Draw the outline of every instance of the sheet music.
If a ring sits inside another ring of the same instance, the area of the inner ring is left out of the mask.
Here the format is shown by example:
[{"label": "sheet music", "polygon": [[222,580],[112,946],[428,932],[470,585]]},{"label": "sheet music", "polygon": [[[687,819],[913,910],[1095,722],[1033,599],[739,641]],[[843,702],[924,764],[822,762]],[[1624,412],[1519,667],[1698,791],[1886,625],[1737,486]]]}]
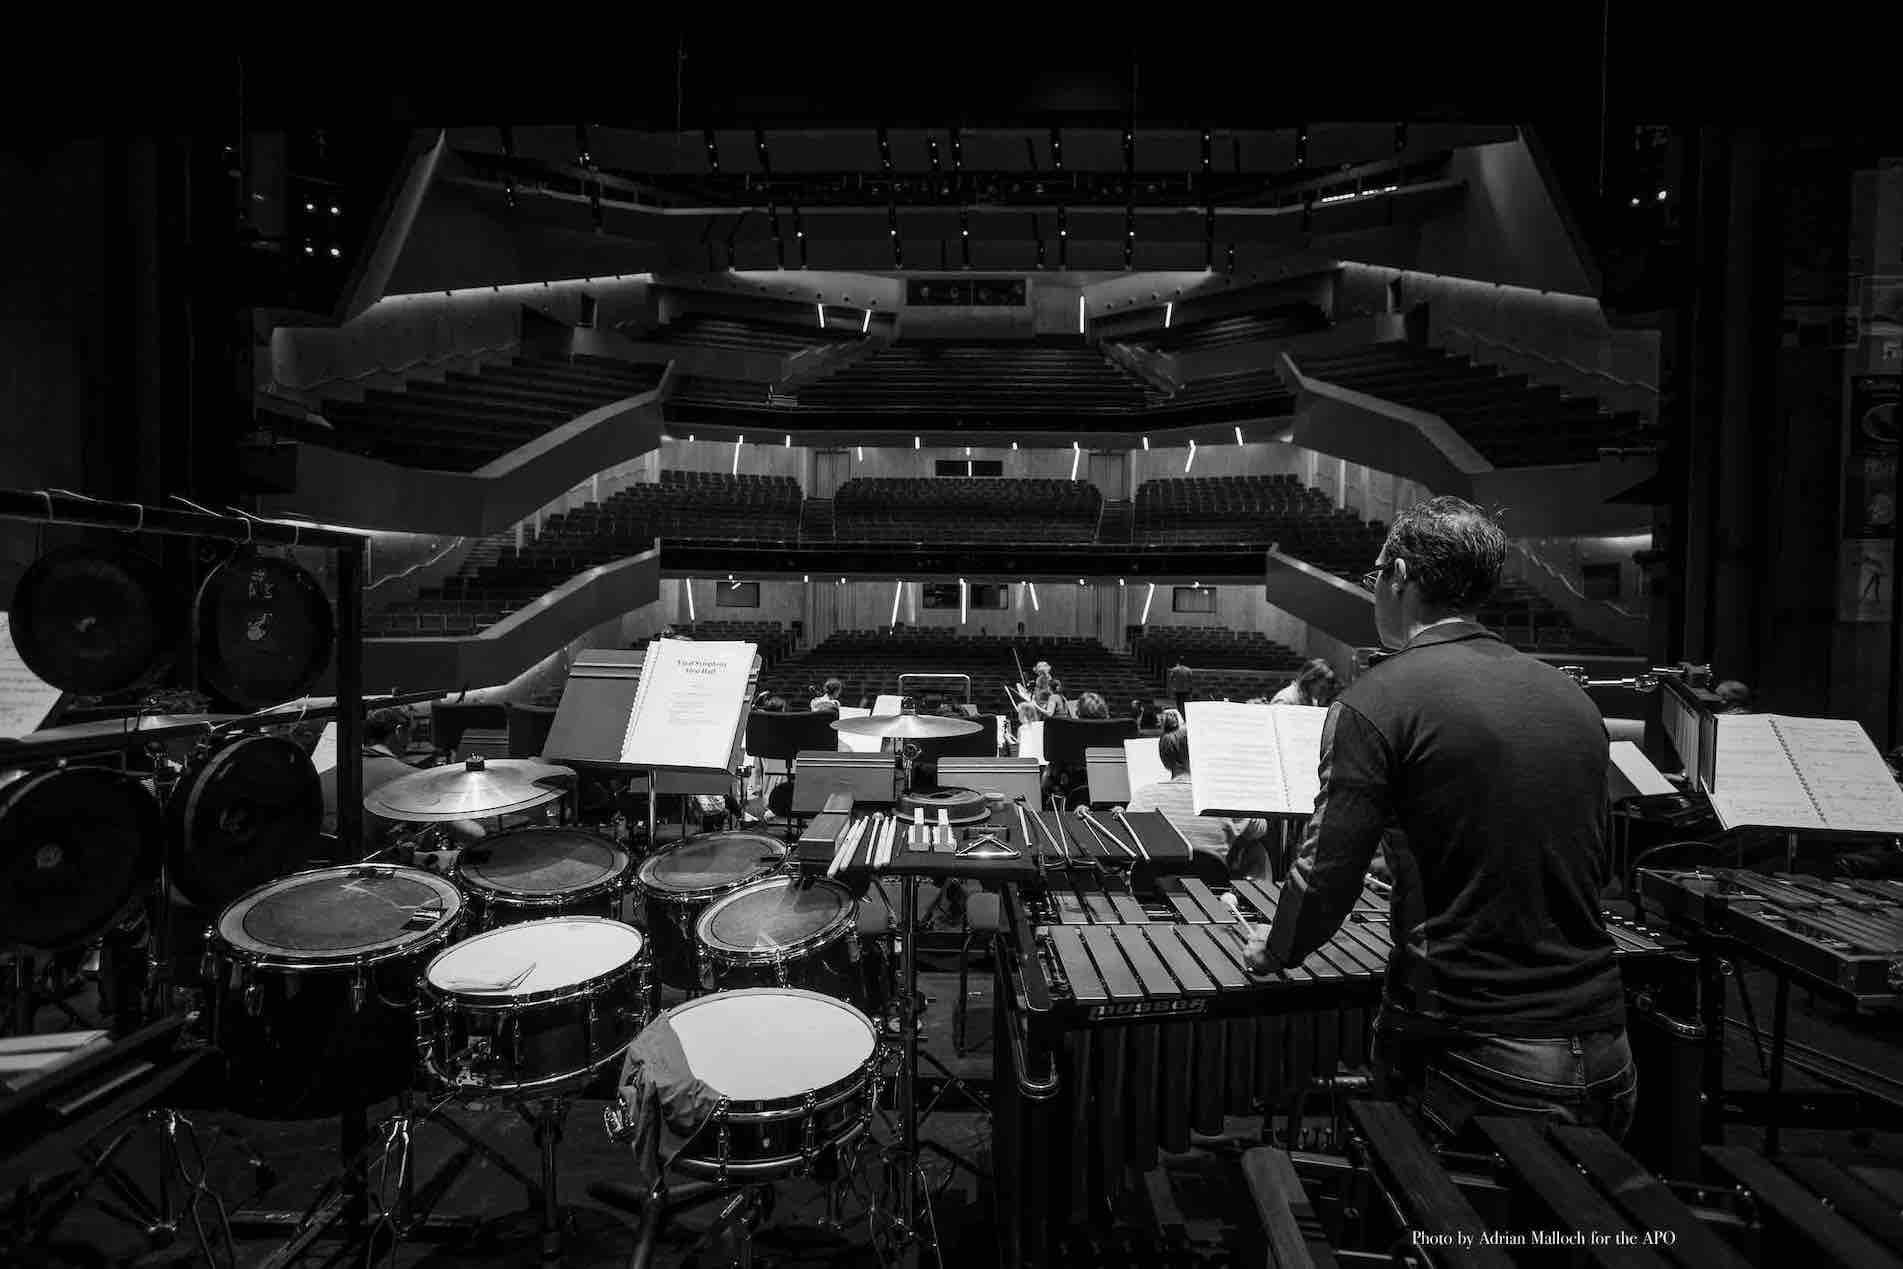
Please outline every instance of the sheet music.
[{"label": "sheet music", "polygon": [[1628,741],[1617,741],[1610,744],[1612,797],[1615,801],[1634,796],[1670,795],[1677,791],[1654,766],[1638,746]]},{"label": "sheet music", "polygon": [[1277,733],[1282,760],[1282,769],[1290,810],[1301,815],[1312,814],[1320,793],[1320,748],[1328,713],[1327,709],[1309,706],[1283,706],[1272,714],[1272,724]]},{"label": "sheet music", "polygon": [[876,697],[872,715],[881,717],[898,715],[903,712],[902,697],[892,694],[881,694]]},{"label": "sheet music", "polygon": [[621,762],[653,769],[728,770],[748,695],[748,682],[756,650],[754,643],[712,642],[662,639],[648,645],[641,677],[623,741]]},{"label": "sheet music", "polygon": [[0,611],[0,738],[15,739],[40,729],[59,701],[60,691],[39,679],[20,658],[10,633],[9,614]]},{"label": "sheet music", "polygon": [[1018,756],[1036,758],[1040,763],[1044,763],[1044,722],[1021,724],[1018,731]]},{"label": "sheet music", "polygon": [[1157,738],[1140,738],[1123,742],[1128,772],[1128,783],[1132,792],[1148,785],[1167,781],[1169,776],[1159,757]]},{"label": "sheet music", "polygon": [[1251,815],[1289,812],[1291,807],[1275,725],[1276,707],[1225,702],[1191,701],[1187,707],[1191,744],[1192,806],[1197,814]]},{"label": "sheet music", "polygon": [[1844,831],[1903,832],[1903,791],[1860,723],[1854,720],[1803,718],[1775,716],[1772,721],[1827,828]]},{"label": "sheet music", "polygon": [[[860,753],[880,753],[883,745],[882,737],[864,736],[838,732],[839,747],[842,751]],[[873,711],[863,708],[840,706],[839,715],[842,720],[869,717]]]},{"label": "sheet music", "polygon": [[320,775],[337,767],[337,723],[333,720],[325,726],[314,747],[311,756],[314,767]]},{"label": "sheet music", "polygon": [[1814,829],[1826,827],[1768,715],[1723,715],[1716,719],[1718,725],[1712,806],[1724,827],[1743,826]]}]

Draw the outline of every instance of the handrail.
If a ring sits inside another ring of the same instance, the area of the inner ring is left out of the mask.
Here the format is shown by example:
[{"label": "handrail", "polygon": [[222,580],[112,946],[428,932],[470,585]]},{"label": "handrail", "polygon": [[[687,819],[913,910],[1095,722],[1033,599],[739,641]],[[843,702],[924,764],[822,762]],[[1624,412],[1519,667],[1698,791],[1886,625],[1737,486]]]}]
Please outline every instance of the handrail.
[{"label": "handrail", "polygon": [[420,570],[434,566],[469,540],[465,537],[458,537],[430,559],[418,562],[399,572],[389,574],[371,581],[364,587],[366,593],[375,589],[386,582],[397,580],[410,576]]},{"label": "handrail", "polygon": [[1643,614],[1633,612],[1609,600],[1589,598],[1560,570],[1531,548],[1518,541],[1513,541],[1509,544],[1526,559],[1556,581],[1570,594],[1584,604],[1597,605],[1625,619],[1633,621],[1644,621]]},{"label": "handrail", "polygon": [[1628,380],[1597,368],[1584,366],[1567,359],[1526,347],[1508,340],[1503,340],[1453,324],[1446,324],[1441,328],[1447,333],[1498,349],[1568,369],[1578,374],[1608,382],[1621,388],[1641,390],[1658,396],[1659,388],[1655,385],[1636,380]]},{"label": "handrail", "polygon": [[287,383],[273,375],[272,385],[296,392],[312,392],[328,384],[357,382],[379,374],[406,374],[420,367],[439,365],[462,358],[507,352],[513,355],[520,351],[521,341],[517,338],[496,345],[456,351],[434,356],[423,356],[409,362],[392,366],[379,363],[355,375],[335,375],[317,379],[306,385]]}]

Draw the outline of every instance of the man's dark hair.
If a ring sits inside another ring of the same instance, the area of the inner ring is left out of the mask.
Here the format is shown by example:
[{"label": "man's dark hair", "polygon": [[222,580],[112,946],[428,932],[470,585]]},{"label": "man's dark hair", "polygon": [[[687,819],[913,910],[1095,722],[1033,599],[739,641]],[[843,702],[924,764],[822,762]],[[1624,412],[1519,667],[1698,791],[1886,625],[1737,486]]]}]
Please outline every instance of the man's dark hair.
[{"label": "man's dark hair", "polygon": [[410,726],[409,714],[400,709],[391,708],[372,712],[364,723],[364,741],[371,745],[385,745]]},{"label": "man's dark hair", "polygon": [[1432,609],[1451,612],[1474,608],[1489,597],[1498,583],[1505,559],[1505,536],[1495,520],[1473,504],[1452,496],[1437,496],[1400,511],[1389,530],[1384,549],[1388,559],[1406,559],[1409,574],[1420,588],[1423,604]]}]

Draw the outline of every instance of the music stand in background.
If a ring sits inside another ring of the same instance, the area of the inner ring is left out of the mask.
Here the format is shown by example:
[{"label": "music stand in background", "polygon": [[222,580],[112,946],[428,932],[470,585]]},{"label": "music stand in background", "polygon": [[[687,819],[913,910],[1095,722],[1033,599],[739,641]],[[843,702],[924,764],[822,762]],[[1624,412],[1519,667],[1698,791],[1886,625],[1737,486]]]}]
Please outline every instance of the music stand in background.
[{"label": "music stand in background", "polygon": [[[783,760],[787,767],[788,786],[796,786],[797,776],[796,758],[801,751],[838,750],[838,734],[831,726],[840,716],[832,711],[808,711],[793,713],[778,713],[755,710],[748,715],[746,723],[746,751],[752,758]],[[789,840],[794,838],[794,817],[789,813],[785,822]]]},{"label": "music stand in background", "polygon": [[1053,718],[1045,722],[1043,755],[1052,770],[1065,769],[1082,773],[1086,768],[1086,750],[1093,748],[1121,747],[1122,743],[1139,735],[1135,719],[1086,720]]},{"label": "music stand in background", "polygon": [[[997,756],[996,728],[995,724],[982,727],[977,731],[961,736],[919,740],[908,743],[916,746],[917,752],[914,758],[914,789],[942,788],[943,782],[939,776],[939,760],[943,758],[991,758]],[[922,771],[925,777],[922,782],[917,777]]]}]

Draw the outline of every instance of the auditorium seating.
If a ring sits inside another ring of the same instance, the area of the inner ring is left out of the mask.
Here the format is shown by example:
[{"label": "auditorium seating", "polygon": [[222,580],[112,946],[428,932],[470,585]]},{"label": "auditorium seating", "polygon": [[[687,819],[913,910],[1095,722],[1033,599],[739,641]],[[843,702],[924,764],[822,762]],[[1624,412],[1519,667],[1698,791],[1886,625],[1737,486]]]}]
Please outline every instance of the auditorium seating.
[{"label": "auditorium seating", "polygon": [[842,484],[833,501],[835,538],[846,542],[1007,541],[1030,543],[1088,543],[1094,541],[1102,504],[1101,493],[1089,482],[1045,479],[962,478],[855,478]]},{"label": "auditorium seating", "polygon": [[1505,374],[1462,357],[1402,342],[1387,342],[1343,353],[1295,358],[1302,375],[1442,418],[1489,462],[1507,468],[1594,462],[1601,448],[1635,443],[1642,436],[1643,420],[1637,413],[1612,414],[1591,399],[1568,396],[1558,388],[1531,383],[1525,375]]},{"label": "auditorium seating", "polygon": [[1132,699],[1150,700],[1157,691],[1151,675],[1127,656],[1108,651],[1097,640],[1081,637],[1041,637],[1017,640],[956,634],[945,630],[906,628],[897,631],[859,630],[837,632],[806,653],[788,659],[763,678],[763,685],[791,701],[806,699],[806,687],[836,676],[846,685],[841,698],[851,706],[897,690],[901,673],[964,673],[971,677],[973,701],[983,713],[1003,713],[1009,708],[1003,685],[1018,680],[1013,648],[1027,671],[1039,660],[1049,660],[1067,698],[1074,701],[1086,691],[1102,693],[1113,715],[1127,717]]},{"label": "auditorium seating", "polygon": [[[705,642],[752,642],[758,647],[764,670],[795,652],[798,640],[798,633],[779,622],[763,621],[710,620],[675,625],[678,635]],[[633,642],[630,647],[636,649],[645,648],[653,639],[647,638]]]},{"label": "auditorium seating", "polygon": [[466,472],[479,468],[591,410],[654,390],[663,368],[581,357],[572,359],[519,359],[509,364],[485,367],[477,374],[450,372],[443,382],[413,381],[402,391],[369,389],[361,402],[335,400],[324,403],[320,414],[335,430],[295,429],[295,438],[414,468]]},{"label": "auditorium seating", "polygon": [[1147,481],[1137,489],[1134,511],[1134,541],[1145,548],[1203,546],[1253,550],[1279,544],[1283,552],[1345,578],[1357,578],[1370,567],[1386,534],[1384,524],[1364,522],[1352,512],[1340,509],[1322,492],[1302,485],[1290,474],[1176,478]]},{"label": "auditorium seating", "polygon": [[1516,580],[1505,579],[1477,616],[1483,623],[1521,650],[1545,655],[1560,654],[1635,655],[1635,651],[1574,626],[1566,614],[1532,587]]},{"label": "auditorium seating", "polygon": [[859,334],[820,329],[816,320],[810,328],[803,329],[789,325],[766,324],[700,314],[687,314],[652,331],[647,338],[661,342],[693,346],[787,355],[815,347],[861,339]]},{"label": "auditorium seating", "polygon": [[1247,418],[1281,417],[1293,414],[1296,399],[1271,365],[1194,379],[1187,382],[1173,395],[1158,394],[1149,401],[1146,414],[1167,416],[1174,422],[1174,416],[1192,416],[1195,422],[1216,422]]},{"label": "auditorium seating", "polygon": [[1008,413],[1127,413],[1142,409],[1144,402],[1144,385],[1109,361],[1097,347],[1067,343],[964,344],[944,343],[897,343],[798,389],[800,408],[889,414],[916,411],[985,414]]},{"label": "auditorium seating", "polygon": [[1150,626],[1131,630],[1131,653],[1159,683],[1164,683],[1167,670],[1180,662],[1195,670],[1192,699],[1246,700],[1274,694],[1295,677],[1305,659],[1299,653],[1257,631],[1238,631],[1223,627]]},{"label": "auditorium seating", "polygon": [[1300,304],[1275,308],[1259,313],[1176,324],[1166,329],[1125,337],[1126,342],[1141,344],[1169,353],[1182,354],[1238,344],[1291,338],[1328,329],[1328,320],[1320,309],[1312,305]]},{"label": "auditorium seating", "polygon": [[800,512],[800,488],[791,478],[668,471],[659,482],[631,485],[598,504],[591,504],[545,519],[541,533],[517,553],[512,538],[487,542],[444,587],[427,589],[415,600],[398,603],[368,618],[372,636],[473,635],[587,569],[649,550],[657,536],[679,542],[730,545],[786,544],[796,539]]}]

